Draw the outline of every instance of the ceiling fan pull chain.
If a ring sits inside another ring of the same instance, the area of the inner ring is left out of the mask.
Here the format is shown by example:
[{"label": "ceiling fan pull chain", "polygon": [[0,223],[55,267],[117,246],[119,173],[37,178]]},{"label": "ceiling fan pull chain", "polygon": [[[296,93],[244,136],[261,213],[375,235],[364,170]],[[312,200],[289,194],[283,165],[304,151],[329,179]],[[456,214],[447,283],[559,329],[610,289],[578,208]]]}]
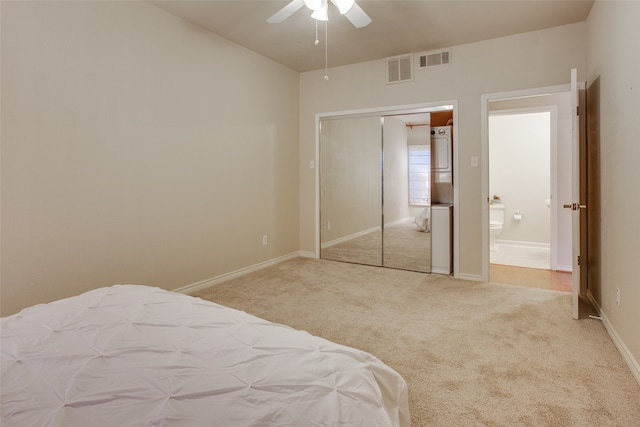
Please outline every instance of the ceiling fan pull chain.
[{"label": "ceiling fan pull chain", "polygon": [[318,35],[318,20],[315,20],[315,43],[313,44],[317,45],[319,44]]},{"label": "ceiling fan pull chain", "polygon": [[325,21],[325,74],[324,78],[325,80],[329,80],[328,73],[328,21]]}]

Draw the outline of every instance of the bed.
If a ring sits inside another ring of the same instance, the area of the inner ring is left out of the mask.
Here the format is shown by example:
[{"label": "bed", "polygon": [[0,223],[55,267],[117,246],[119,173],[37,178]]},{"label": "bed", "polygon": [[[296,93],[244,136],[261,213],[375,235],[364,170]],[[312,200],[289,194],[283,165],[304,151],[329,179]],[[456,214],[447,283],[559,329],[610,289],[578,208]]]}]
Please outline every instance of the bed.
[{"label": "bed", "polygon": [[99,427],[150,426],[409,426],[407,386],[402,377],[371,354],[348,347],[205,300],[148,286],[119,285],[98,289],[73,297],[25,309],[17,314],[1,319],[1,426],[80,426]]}]

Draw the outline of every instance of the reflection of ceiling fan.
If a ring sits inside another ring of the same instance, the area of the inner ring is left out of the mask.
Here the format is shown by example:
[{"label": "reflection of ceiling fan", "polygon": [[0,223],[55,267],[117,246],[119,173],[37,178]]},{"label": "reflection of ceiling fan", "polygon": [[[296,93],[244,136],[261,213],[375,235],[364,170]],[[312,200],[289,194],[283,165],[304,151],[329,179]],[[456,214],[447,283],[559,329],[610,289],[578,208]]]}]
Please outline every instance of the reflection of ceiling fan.
[{"label": "reflection of ceiling fan", "polygon": [[[328,0],[293,0],[285,6],[266,21],[272,23],[280,23],[304,6],[306,6],[313,11],[311,17],[320,21],[328,21]],[[353,0],[330,0],[339,10],[341,14],[345,16],[356,28],[361,28],[366,26],[373,21]]]}]

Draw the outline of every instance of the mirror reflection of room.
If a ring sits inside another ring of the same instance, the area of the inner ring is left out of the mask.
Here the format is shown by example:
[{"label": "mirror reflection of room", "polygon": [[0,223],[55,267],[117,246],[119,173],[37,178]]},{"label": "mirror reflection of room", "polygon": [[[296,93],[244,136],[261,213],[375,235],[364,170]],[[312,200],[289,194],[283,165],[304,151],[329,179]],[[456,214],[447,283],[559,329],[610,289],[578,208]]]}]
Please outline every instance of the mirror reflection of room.
[{"label": "mirror reflection of room", "polygon": [[382,265],[382,231],[381,227],[382,207],[382,159],[381,122],[380,117],[342,117],[325,119],[321,122],[320,155],[320,184],[321,258],[326,259],[378,266]]},{"label": "mirror reflection of room", "polygon": [[414,271],[452,274],[452,218],[453,184],[452,174],[453,110],[448,108],[443,111],[425,111],[391,115],[347,116],[322,118],[320,125],[320,216],[321,258]]},{"label": "mirror reflection of room", "polygon": [[431,162],[430,158],[431,154],[430,117],[429,113],[389,116],[384,118],[384,232],[384,255],[383,266],[393,268],[425,272],[431,272],[430,254],[431,250],[430,198]]}]

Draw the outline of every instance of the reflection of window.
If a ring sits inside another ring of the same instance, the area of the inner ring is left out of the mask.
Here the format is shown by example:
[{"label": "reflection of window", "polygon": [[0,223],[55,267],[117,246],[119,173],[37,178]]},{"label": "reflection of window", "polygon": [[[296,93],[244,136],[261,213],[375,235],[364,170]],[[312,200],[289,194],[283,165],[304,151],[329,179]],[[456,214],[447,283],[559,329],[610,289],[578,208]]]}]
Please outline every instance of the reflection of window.
[{"label": "reflection of window", "polygon": [[430,154],[430,147],[427,145],[408,145],[408,165],[409,187],[409,197],[410,205],[426,206],[430,203],[429,196]]}]

